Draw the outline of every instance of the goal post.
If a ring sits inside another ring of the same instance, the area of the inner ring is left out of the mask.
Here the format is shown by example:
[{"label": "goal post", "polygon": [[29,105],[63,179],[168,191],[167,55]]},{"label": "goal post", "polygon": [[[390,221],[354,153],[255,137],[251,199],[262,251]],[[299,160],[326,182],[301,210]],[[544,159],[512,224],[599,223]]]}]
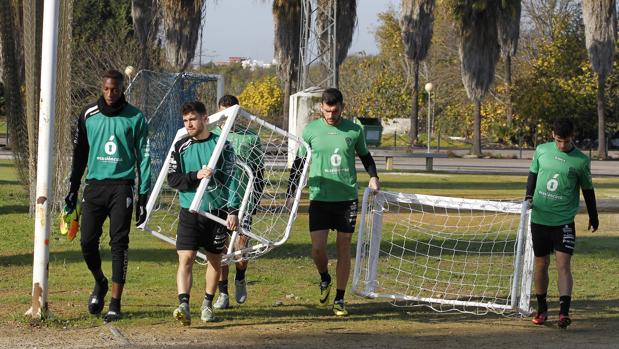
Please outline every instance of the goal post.
[{"label": "goal post", "polygon": [[513,313],[530,314],[530,294],[533,270],[533,257],[531,240],[529,232],[529,211],[527,202],[470,199],[380,191],[376,192],[368,188],[364,193],[352,288],[355,293],[364,297],[390,299],[395,305],[410,306],[425,305],[436,311],[457,311],[478,314],[492,312],[502,314]]},{"label": "goal post", "polygon": [[[289,193],[294,199],[292,207],[286,205],[289,171],[286,165],[289,146],[296,152],[299,147],[305,147],[309,157],[311,153],[308,145],[301,139],[251,114],[237,105],[213,114],[209,116],[208,127],[219,131],[220,137],[207,166],[213,170],[221,157],[225,142],[229,141],[233,146],[236,156],[235,173],[239,180],[239,188],[226,188],[237,191],[237,195],[241,200],[239,212],[239,228],[231,234],[229,247],[223,257],[223,263],[231,263],[240,259],[249,259],[256,258],[287,241],[297,212],[302,190],[304,186],[309,168],[309,160],[299,172],[300,184],[294,193]],[[175,245],[176,229],[180,207],[177,192],[167,185],[166,176],[173,144],[187,134],[184,128],[177,131],[160,168],[158,175],[147,204],[148,217],[141,228],[158,238]],[[215,180],[212,176],[201,180],[189,210],[214,220],[220,224],[225,225],[226,221],[201,209],[204,193],[228,185]],[[238,135],[251,137],[255,142],[251,144],[236,144],[231,140]],[[245,248],[235,249],[236,241],[242,233],[249,241]],[[198,254],[204,260],[204,255]]]}]

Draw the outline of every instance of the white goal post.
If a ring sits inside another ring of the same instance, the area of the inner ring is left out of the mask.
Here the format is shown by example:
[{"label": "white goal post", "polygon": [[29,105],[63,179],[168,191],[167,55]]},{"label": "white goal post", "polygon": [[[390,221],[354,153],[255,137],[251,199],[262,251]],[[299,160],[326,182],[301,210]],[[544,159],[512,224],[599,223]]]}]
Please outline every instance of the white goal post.
[{"label": "white goal post", "polygon": [[533,270],[533,255],[530,233],[528,202],[482,200],[380,191],[376,192],[368,188],[364,193],[352,288],[355,293],[364,297],[390,299],[395,305],[408,306],[426,306],[438,312],[455,311],[477,314],[492,312],[502,314],[530,314],[530,295]]},{"label": "white goal post", "polygon": [[[238,230],[232,233],[228,249],[223,258],[223,263],[231,263],[237,260],[256,258],[287,241],[296,215],[302,190],[305,184],[309,166],[308,160],[299,173],[300,182],[294,193],[290,193],[295,200],[291,208],[286,206],[289,172],[286,165],[289,147],[294,151],[303,146],[311,157],[311,149],[303,140],[255,116],[236,105],[209,116],[209,127],[220,127],[220,137],[207,167],[214,169],[220,157],[226,140],[231,137],[231,131],[247,130],[260,142],[244,152],[252,158],[245,159],[237,154],[236,166],[238,171],[242,171],[239,196],[242,196],[239,212],[239,222],[246,220],[252,224],[240,224]],[[173,144],[187,134],[184,128],[178,130],[160,170],[147,204],[148,220],[140,227],[156,237],[171,244],[175,244],[175,235],[179,209],[178,194],[167,185],[166,178]],[[214,189],[210,177],[202,180],[189,210],[226,225],[226,221],[199,208],[205,191]],[[249,238],[249,243],[243,248],[235,249],[239,233]],[[256,174],[256,169],[249,166],[246,162],[260,163],[260,174]],[[214,186],[225,185],[216,182]],[[199,253],[200,258],[205,259],[204,255]],[[235,149],[236,154],[243,149]]]}]

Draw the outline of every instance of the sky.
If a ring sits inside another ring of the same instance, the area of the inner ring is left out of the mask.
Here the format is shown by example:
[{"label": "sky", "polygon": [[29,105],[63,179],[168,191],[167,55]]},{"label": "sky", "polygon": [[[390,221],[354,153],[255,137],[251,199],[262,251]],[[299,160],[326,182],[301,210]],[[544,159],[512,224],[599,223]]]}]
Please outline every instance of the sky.
[{"label": "sky", "polygon": [[[207,1],[202,48],[202,62],[227,60],[231,56],[239,56],[270,63],[273,58],[273,32],[274,28],[271,10],[272,1],[258,0],[221,0],[217,1]],[[349,54],[364,51],[368,54],[374,54],[378,52],[373,33],[377,25],[377,14],[390,8],[397,8],[398,0],[357,0],[357,14],[358,20]],[[198,44],[195,62],[198,61],[200,48]]]}]

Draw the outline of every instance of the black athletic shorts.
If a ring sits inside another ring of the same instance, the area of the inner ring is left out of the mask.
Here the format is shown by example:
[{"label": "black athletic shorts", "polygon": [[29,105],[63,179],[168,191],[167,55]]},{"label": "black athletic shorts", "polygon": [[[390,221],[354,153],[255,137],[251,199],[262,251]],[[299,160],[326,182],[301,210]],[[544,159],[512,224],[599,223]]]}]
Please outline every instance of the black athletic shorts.
[{"label": "black athletic shorts", "polygon": [[[179,215],[179,220],[176,241],[176,250],[188,250],[197,251],[201,246],[207,251],[213,253],[218,254],[223,252],[225,243],[227,236],[227,227],[210,219],[196,213],[191,213],[187,208],[181,208]],[[221,209],[210,212],[223,220],[227,219],[227,213]]]},{"label": "black athletic shorts", "polygon": [[358,205],[358,200],[353,200],[351,201],[328,202],[322,201],[310,201],[309,212],[309,232],[320,230],[335,230],[339,232],[353,233],[355,229]]},{"label": "black athletic shorts", "polygon": [[531,225],[532,240],[535,257],[543,257],[553,253],[553,251],[560,251],[572,255],[575,245],[576,234],[574,222],[558,226],[550,226],[538,224],[532,222]]}]

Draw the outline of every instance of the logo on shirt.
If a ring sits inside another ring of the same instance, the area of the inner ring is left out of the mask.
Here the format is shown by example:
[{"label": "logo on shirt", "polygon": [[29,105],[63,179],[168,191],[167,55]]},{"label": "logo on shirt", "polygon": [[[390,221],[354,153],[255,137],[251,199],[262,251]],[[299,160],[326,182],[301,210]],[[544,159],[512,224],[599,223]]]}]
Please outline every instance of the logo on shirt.
[{"label": "logo on shirt", "polygon": [[338,154],[339,150],[339,148],[336,148],[330,158],[331,165],[334,167],[339,167],[341,164],[341,155]]},{"label": "logo on shirt", "polygon": [[559,174],[555,174],[547,183],[547,187],[546,185],[548,191],[553,192],[557,190],[558,186],[559,183],[557,179],[559,176]]},{"label": "logo on shirt", "polygon": [[351,147],[353,143],[352,138],[348,137],[346,137],[345,140],[348,146]]},{"label": "logo on shirt", "polygon": [[113,135],[111,135],[108,141],[108,142],[105,143],[104,147],[104,151],[110,156],[115,154],[117,150],[117,146],[115,142],[114,143],[115,136]]}]

